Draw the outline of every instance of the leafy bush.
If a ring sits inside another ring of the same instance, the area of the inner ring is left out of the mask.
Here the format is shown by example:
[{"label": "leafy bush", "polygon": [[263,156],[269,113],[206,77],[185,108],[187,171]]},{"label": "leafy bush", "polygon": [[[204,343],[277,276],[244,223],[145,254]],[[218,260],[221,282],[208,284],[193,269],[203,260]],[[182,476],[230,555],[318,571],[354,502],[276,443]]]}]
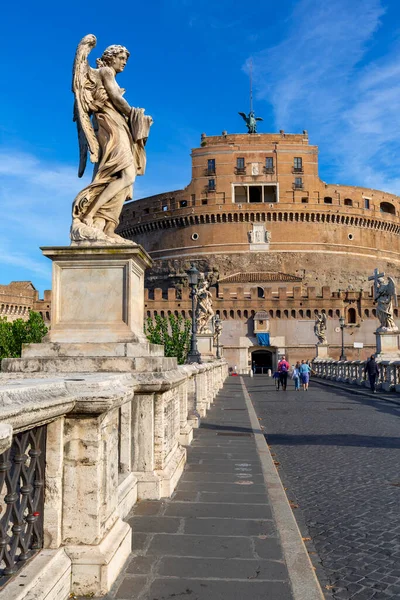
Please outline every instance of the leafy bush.
[{"label": "leafy bush", "polygon": [[176,357],[178,364],[184,364],[186,360],[190,345],[191,335],[191,321],[183,318],[181,315],[177,316],[171,314],[167,317],[155,316],[153,321],[152,317],[148,317],[145,323],[145,331],[147,338],[151,343],[164,345],[164,352],[166,357]]},{"label": "leafy bush", "polygon": [[0,318],[0,359],[5,358],[16,358],[21,357],[22,343],[40,343],[48,330],[40,314],[30,310],[28,321],[18,319],[14,321],[9,321],[5,318]]}]

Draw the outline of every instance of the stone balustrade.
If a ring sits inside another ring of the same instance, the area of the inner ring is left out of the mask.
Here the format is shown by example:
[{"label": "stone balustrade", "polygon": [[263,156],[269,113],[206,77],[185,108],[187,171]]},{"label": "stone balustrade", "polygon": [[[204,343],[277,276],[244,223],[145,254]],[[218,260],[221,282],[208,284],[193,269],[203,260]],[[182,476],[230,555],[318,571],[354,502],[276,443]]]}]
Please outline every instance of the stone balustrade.
[{"label": "stone balustrade", "polygon": [[[368,377],[364,377],[364,370],[366,361],[338,361],[321,359],[317,359],[312,362],[312,367],[317,377],[330,380],[338,381],[361,386],[369,387]],[[387,360],[379,361],[378,359],[377,363],[380,371],[377,381],[376,388],[385,391],[389,391],[400,392],[400,360],[395,360],[391,361]]]},{"label": "stone balustrade", "polygon": [[[37,552],[22,570],[17,569],[26,557],[17,551],[9,580],[0,592],[0,600],[39,598],[65,600],[70,594],[96,596],[107,594],[129,555],[131,547],[131,526],[124,520],[138,499],[157,499],[170,496],[183,470],[186,459],[186,446],[192,441],[193,429],[210,406],[228,374],[226,361],[217,360],[205,364],[180,366],[165,372],[130,373],[64,374],[51,375],[43,373],[29,375],[4,373],[0,375],[0,470],[15,468],[1,456],[17,456],[18,434],[28,431],[28,449],[21,459],[30,462],[28,457],[45,452],[43,515],[33,507],[20,518],[23,528],[28,519],[41,521],[41,534],[36,536],[26,555]],[[9,546],[12,524],[9,509],[0,512],[0,528]],[[44,428],[42,447],[36,450],[29,441],[40,426]],[[0,506],[16,500],[5,483],[1,491]],[[24,486],[21,478],[20,493],[31,494],[34,487]]]}]

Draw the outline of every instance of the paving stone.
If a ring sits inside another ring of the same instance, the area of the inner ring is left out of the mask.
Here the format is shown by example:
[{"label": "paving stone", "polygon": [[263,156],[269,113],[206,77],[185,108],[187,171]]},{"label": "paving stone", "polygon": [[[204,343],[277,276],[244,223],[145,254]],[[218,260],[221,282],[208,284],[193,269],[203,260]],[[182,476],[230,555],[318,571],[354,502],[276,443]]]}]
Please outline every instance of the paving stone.
[{"label": "paving stone", "polygon": [[259,539],[261,538],[254,538],[255,551],[260,558],[275,560],[279,560],[282,555],[282,550],[279,541],[275,538]]},{"label": "paving stone", "polygon": [[267,504],[267,501],[265,493],[261,494],[252,494],[249,490],[246,498],[243,497],[243,493],[227,493],[205,492],[201,491],[200,494],[199,502],[224,503],[238,503],[240,504],[244,502],[248,504],[260,504],[264,505]]},{"label": "paving stone", "polygon": [[132,550],[135,551],[143,551],[143,550],[147,543],[150,536],[144,533],[134,533],[133,531],[132,536]]},{"label": "paving stone", "polygon": [[215,518],[186,518],[184,524],[184,532],[189,534],[243,536],[276,536],[276,528],[273,520],[230,519],[226,518],[221,519]]},{"label": "paving stone", "polygon": [[278,582],[269,582],[267,585],[264,581],[256,582],[227,581],[225,580],[219,581],[203,579],[198,580],[194,579],[160,579],[155,580],[152,584],[148,596],[148,600],[169,600],[175,598],[193,600],[290,600],[292,597],[288,583]]},{"label": "paving stone", "polygon": [[[191,535],[187,534],[186,535],[154,534],[148,550],[148,555],[169,556],[191,556],[236,558],[253,558],[253,553],[250,539],[243,537],[236,537]],[[277,558],[275,556],[270,558]]]},{"label": "paving stone", "polygon": [[140,575],[147,574],[151,571],[152,566],[157,558],[153,556],[135,556],[128,564],[126,571],[127,573],[131,574]]},{"label": "paving stone", "polygon": [[131,525],[133,532],[158,533],[175,533],[178,531],[180,524],[180,518],[159,516],[153,517],[148,517],[134,516],[127,521]]},{"label": "paving stone", "polygon": [[146,584],[147,580],[146,576],[126,576],[122,581],[117,590],[114,597],[118,600],[130,600],[134,598],[142,591]]},{"label": "paving stone", "polygon": [[250,514],[252,518],[257,519],[263,518],[268,519],[272,518],[270,506],[257,504],[247,504],[243,503],[239,504],[203,503],[191,503],[175,502],[169,504],[165,511],[165,515],[170,516],[193,517],[209,517],[232,518],[248,518]]},{"label": "paving stone", "polygon": [[193,579],[200,578],[232,579],[259,580],[286,580],[288,576],[286,567],[283,562],[258,560],[222,559],[175,557],[163,557],[158,567],[158,575]]},{"label": "paving stone", "polygon": [[245,485],[241,482],[237,483],[225,483],[221,484],[217,483],[212,483],[205,481],[193,481],[189,482],[181,480],[179,484],[179,491],[187,490],[191,491],[192,490],[210,492],[221,493],[250,494],[255,493],[266,494],[265,484],[257,484],[253,482],[251,484]]}]

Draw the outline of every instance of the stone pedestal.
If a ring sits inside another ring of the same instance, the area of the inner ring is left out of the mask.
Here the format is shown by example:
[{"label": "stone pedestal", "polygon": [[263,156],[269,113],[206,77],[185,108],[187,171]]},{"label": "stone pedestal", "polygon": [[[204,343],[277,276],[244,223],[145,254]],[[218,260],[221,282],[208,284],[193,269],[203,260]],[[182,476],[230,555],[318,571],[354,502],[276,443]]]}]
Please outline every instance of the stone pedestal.
[{"label": "stone pedestal", "polygon": [[326,344],[316,344],[316,358],[324,359],[329,358],[328,353],[328,345]]},{"label": "stone pedestal", "polygon": [[42,253],[53,261],[51,328],[48,337],[48,342],[63,343],[79,343],[146,342],[143,330],[144,314],[144,270],[153,263],[141,246],[132,246],[99,247],[81,246],[79,247],[42,247]]},{"label": "stone pedestal", "polygon": [[400,348],[399,341],[400,331],[381,331],[377,330],[375,333],[376,337],[376,358],[382,360],[398,360],[400,357]]},{"label": "stone pedestal", "polygon": [[214,342],[212,333],[203,333],[201,334],[197,334],[197,346],[203,360],[206,359],[210,359],[214,358]]},{"label": "stone pedestal", "polygon": [[3,359],[2,370],[10,372],[55,372],[59,373],[88,372],[136,372],[165,371],[176,368],[176,360],[164,357],[163,347],[148,343],[143,330],[144,316],[144,270],[153,263],[141,246],[130,246],[100,247],[81,246],[77,247],[42,247],[43,254],[53,261],[53,293],[51,327],[43,343],[24,345],[20,359]]}]

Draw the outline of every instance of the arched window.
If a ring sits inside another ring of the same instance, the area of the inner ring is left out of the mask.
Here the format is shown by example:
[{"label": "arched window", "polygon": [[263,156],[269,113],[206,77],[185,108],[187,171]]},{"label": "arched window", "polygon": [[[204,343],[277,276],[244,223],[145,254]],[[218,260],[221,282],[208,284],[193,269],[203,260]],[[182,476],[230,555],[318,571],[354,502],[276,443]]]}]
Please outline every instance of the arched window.
[{"label": "arched window", "polygon": [[299,317],[302,318],[304,317],[304,312],[301,308],[299,311]]},{"label": "arched window", "polygon": [[395,206],[392,204],[388,202],[381,202],[380,205],[380,211],[384,213],[387,213],[395,215]]},{"label": "arched window", "polygon": [[347,312],[347,320],[349,324],[356,324],[356,312],[355,308],[351,307],[350,307]]},{"label": "arched window", "polygon": [[227,311],[225,310],[223,310],[223,315],[224,319],[227,319]]},{"label": "arched window", "polygon": [[271,318],[274,318],[273,310],[269,310],[269,314]]},{"label": "arched window", "polygon": [[276,318],[281,318],[281,312],[282,311],[278,310],[276,312]]},{"label": "arched window", "polygon": [[394,315],[397,319],[398,315],[398,309],[394,309]]},{"label": "arched window", "polygon": [[376,316],[376,309],[372,309],[372,314],[375,318]]},{"label": "arched window", "polygon": [[306,318],[311,318],[311,310],[306,310]]},{"label": "arched window", "polygon": [[234,319],[234,311],[232,310],[230,310],[230,318]]},{"label": "arched window", "polygon": [[288,318],[289,314],[288,315],[288,310],[285,309],[283,313],[284,314],[284,318]]},{"label": "arched window", "polygon": [[335,313],[336,315],[336,317],[340,317],[341,313],[339,309],[336,309]]},{"label": "arched window", "polygon": [[292,318],[296,318],[296,311],[294,310],[291,311],[291,316]]},{"label": "arched window", "polygon": [[246,318],[247,320],[248,316],[248,311],[246,310],[244,310],[244,314],[243,312],[244,316],[244,318]]},{"label": "arched window", "polygon": [[262,298],[266,297],[264,295],[264,289],[261,287],[257,287],[257,296],[258,298]]},{"label": "arched window", "polygon": [[365,309],[364,312],[364,316],[368,318],[369,316],[369,309]]},{"label": "arched window", "polygon": [[162,310],[160,311],[160,315],[163,319],[165,315],[165,312]]},{"label": "arched window", "polygon": [[50,320],[50,316],[49,312],[46,311],[46,319],[49,320]]},{"label": "arched window", "polygon": [[238,310],[237,312],[237,316],[240,320],[242,315],[241,314],[241,310]]},{"label": "arched window", "polygon": [[344,205],[347,206],[352,206],[353,204],[353,203],[352,199],[346,198],[344,200]]},{"label": "arched window", "polygon": [[328,317],[332,318],[333,316],[333,310],[331,309],[329,310],[328,311]]},{"label": "arched window", "polygon": [[332,197],[324,197],[324,203],[328,204],[332,204]]}]

